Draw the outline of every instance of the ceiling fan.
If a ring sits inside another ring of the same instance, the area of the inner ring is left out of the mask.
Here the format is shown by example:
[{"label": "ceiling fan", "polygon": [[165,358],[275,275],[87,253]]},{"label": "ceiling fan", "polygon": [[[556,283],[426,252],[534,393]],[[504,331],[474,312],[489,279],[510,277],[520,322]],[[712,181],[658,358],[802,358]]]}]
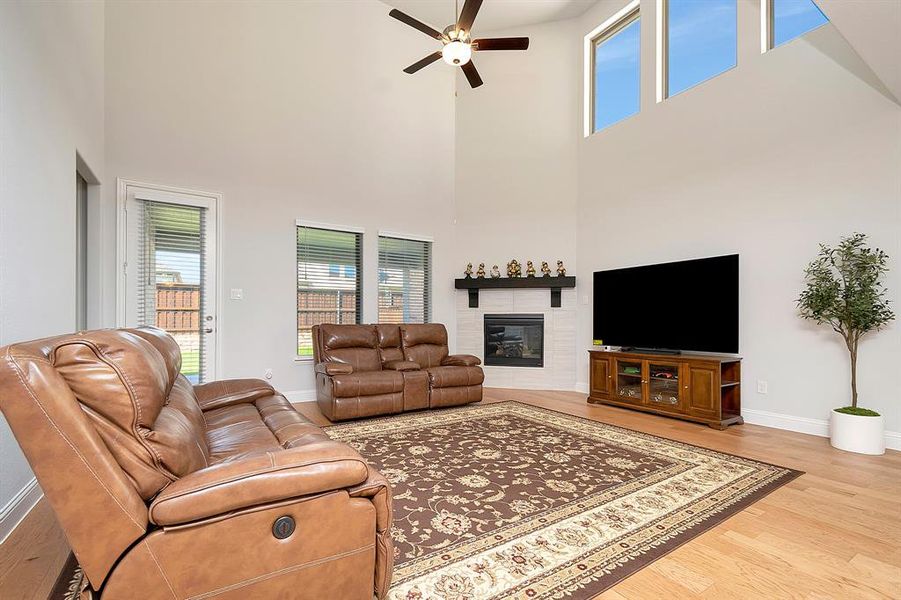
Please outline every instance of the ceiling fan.
[{"label": "ceiling fan", "polygon": [[471,39],[471,28],[483,0],[465,0],[462,11],[458,13],[457,21],[448,26],[441,32],[396,9],[390,11],[388,15],[443,43],[442,49],[431,54],[405,68],[404,72],[411,74],[442,58],[448,65],[460,67],[472,88],[479,87],[483,82],[471,59],[472,53],[476,51],[519,50],[527,50],[529,45],[529,37],[487,38]]}]

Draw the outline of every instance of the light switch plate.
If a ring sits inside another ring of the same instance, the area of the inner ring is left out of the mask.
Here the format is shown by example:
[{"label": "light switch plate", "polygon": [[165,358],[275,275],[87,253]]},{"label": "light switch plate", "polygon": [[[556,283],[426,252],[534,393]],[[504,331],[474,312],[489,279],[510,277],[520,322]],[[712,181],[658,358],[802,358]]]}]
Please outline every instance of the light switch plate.
[{"label": "light switch plate", "polygon": [[230,291],[230,299],[235,300],[243,300],[243,288],[232,288]]}]

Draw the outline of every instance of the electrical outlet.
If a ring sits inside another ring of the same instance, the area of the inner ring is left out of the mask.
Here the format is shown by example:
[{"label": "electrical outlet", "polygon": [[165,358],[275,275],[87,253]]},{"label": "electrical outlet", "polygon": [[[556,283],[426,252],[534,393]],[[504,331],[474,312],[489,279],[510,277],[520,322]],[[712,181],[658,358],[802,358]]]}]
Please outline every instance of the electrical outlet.
[{"label": "electrical outlet", "polygon": [[264,374],[265,379],[270,380],[271,380],[273,376],[273,372],[271,368],[269,369],[265,369]]},{"label": "electrical outlet", "polygon": [[757,393],[762,394],[767,394],[768,392],[768,382],[763,380],[758,380],[757,383]]}]

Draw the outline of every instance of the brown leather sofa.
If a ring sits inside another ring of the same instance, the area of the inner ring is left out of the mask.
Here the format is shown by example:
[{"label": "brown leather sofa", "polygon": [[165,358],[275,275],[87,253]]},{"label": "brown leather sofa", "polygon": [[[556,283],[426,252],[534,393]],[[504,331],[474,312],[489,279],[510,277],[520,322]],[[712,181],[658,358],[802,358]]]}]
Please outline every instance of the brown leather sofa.
[{"label": "brown leather sofa", "polygon": [[484,375],[477,357],[470,355],[449,355],[446,328],[441,324],[409,324],[347,325],[321,324],[312,329],[316,378],[317,400],[321,410],[328,419],[336,421],[429,408],[461,405],[481,400]]},{"label": "brown leather sofa", "polygon": [[329,439],[265,382],[251,379],[220,381],[193,387],[180,372],[181,356],[174,339],[158,329],[93,331],[11,345],[0,349],[0,407],[36,475],[90,584],[82,598],[311,598],[369,599],[386,595],[393,565],[390,488],[386,480],[349,446]]}]

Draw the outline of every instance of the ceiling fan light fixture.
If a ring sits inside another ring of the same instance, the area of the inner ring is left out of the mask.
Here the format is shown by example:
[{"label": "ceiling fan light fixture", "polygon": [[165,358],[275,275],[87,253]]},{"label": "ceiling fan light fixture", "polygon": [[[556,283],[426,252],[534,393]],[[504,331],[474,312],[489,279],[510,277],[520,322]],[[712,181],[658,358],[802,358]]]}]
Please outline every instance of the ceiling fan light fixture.
[{"label": "ceiling fan light fixture", "polygon": [[470,61],[472,53],[471,45],[458,40],[454,40],[445,44],[441,51],[443,60],[448,64],[454,66],[462,66]]}]

